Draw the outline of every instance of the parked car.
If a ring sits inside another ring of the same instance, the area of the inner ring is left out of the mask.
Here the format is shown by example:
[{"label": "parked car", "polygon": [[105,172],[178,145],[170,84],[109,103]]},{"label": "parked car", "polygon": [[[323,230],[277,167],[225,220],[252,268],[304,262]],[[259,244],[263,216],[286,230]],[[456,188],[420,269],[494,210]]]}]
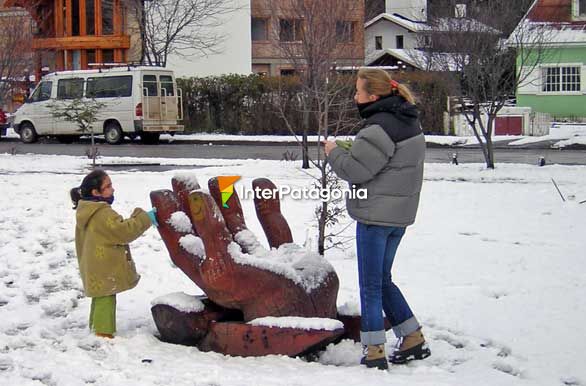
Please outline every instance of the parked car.
[{"label": "parked car", "polygon": [[5,136],[6,136],[7,130],[7,129],[10,125],[8,118],[5,112],[0,107],[0,137]]},{"label": "parked car", "polygon": [[107,69],[66,71],[52,73],[43,77],[27,101],[14,114],[13,127],[25,144],[35,142],[39,136],[53,136],[66,142],[81,135],[79,128],[75,123],[53,117],[51,110],[61,104],[71,103],[71,100],[89,98],[102,102],[106,105],[98,114],[98,120],[94,125],[95,134],[103,134],[108,144],[119,144],[125,136],[132,138],[139,136],[144,143],[157,143],[161,133],[172,133],[184,131],[184,126],[180,124],[183,118],[181,90],[177,88],[173,72],[160,67],[124,67]]}]

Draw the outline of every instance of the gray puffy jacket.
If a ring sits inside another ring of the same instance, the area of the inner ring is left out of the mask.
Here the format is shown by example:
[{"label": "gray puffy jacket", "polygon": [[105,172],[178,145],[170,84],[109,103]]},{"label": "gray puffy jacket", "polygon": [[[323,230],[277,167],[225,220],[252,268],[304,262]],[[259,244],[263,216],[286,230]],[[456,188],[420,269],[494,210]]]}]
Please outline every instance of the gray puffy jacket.
[{"label": "gray puffy jacket", "polygon": [[330,152],[328,160],[335,173],[342,179],[359,188],[367,188],[367,199],[348,198],[346,203],[349,214],[353,219],[366,224],[403,227],[413,224],[416,216],[422,184],[425,153],[425,141],[420,125],[416,107],[399,96],[389,96],[375,102],[364,109],[360,114],[367,120],[357,135],[349,152],[337,146]]}]

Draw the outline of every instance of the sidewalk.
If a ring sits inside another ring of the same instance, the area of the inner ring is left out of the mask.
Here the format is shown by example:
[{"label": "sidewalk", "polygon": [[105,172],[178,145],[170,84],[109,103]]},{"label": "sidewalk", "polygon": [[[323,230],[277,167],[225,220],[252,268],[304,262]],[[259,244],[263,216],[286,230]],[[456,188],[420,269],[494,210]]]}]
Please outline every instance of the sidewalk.
[{"label": "sidewalk", "polygon": [[[249,136],[220,134],[198,133],[194,134],[177,134],[173,136],[169,134],[161,134],[161,143],[168,143],[179,142],[192,144],[215,145],[250,145],[261,146],[296,145],[302,138],[289,135],[253,135]],[[586,136],[571,136],[558,134],[538,137],[522,136],[493,136],[494,148],[507,149],[535,149],[586,150]],[[435,135],[426,135],[427,148],[479,148],[478,140],[474,137],[443,136]],[[12,129],[8,129],[6,137],[17,141],[19,137]],[[318,136],[312,135],[307,138],[310,145],[315,144],[318,140]],[[353,136],[339,136],[344,139],[355,137]]]}]

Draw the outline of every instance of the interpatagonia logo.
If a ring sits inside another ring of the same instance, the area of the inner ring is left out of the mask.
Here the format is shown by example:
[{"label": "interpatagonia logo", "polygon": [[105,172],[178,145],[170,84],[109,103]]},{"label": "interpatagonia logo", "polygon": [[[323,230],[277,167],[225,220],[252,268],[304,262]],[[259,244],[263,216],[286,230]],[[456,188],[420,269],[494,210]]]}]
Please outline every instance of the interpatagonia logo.
[{"label": "interpatagonia logo", "polygon": [[234,193],[234,183],[240,180],[241,176],[219,176],[218,179],[219,189],[221,193],[222,203],[222,207],[229,208],[227,202]]}]

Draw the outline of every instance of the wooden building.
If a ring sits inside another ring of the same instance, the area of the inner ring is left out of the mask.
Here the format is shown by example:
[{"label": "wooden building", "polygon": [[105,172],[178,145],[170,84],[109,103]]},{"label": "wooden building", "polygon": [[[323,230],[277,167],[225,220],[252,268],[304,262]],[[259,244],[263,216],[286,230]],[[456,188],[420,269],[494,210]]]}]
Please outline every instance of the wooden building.
[{"label": "wooden building", "polygon": [[32,48],[35,54],[35,74],[41,76],[41,68],[47,68],[51,71],[93,68],[92,64],[113,63],[122,63],[141,60],[142,48],[138,20],[142,2],[138,0],[4,0],[3,7],[21,7],[27,10],[36,24],[33,36]]}]

